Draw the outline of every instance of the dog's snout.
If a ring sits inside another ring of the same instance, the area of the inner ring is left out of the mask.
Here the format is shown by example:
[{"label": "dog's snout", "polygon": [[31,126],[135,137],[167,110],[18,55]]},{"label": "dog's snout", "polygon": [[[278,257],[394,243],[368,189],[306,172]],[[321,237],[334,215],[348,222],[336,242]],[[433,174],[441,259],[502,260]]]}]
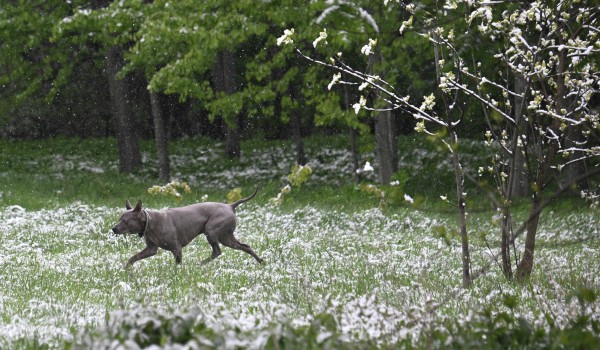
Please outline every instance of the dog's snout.
[{"label": "dog's snout", "polygon": [[111,229],[114,234],[118,234],[118,230],[116,225],[115,227],[114,227]]}]

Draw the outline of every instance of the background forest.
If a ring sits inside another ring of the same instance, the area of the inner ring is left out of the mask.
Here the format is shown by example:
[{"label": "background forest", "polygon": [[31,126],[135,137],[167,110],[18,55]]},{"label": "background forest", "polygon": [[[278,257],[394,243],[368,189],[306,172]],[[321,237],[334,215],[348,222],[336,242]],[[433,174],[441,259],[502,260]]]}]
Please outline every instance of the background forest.
[{"label": "background forest", "polygon": [[[357,54],[349,56],[349,63],[363,70],[372,69],[382,73],[402,91],[420,101],[426,87],[435,85],[434,52],[426,40],[414,35],[400,35],[397,28],[408,12],[379,3],[342,2],[338,5],[329,2],[277,1],[262,2],[246,1],[52,1],[40,3],[28,1],[8,1],[0,12],[3,38],[0,53],[2,85],[0,108],[1,136],[15,138],[40,138],[58,136],[100,137],[117,136],[121,151],[121,170],[130,171],[140,167],[137,140],[147,138],[171,139],[198,134],[227,140],[225,146],[230,157],[239,157],[239,139],[253,137],[272,139],[293,138],[297,148],[299,163],[306,163],[302,151],[302,137],[317,132],[367,133],[375,127],[371,112],[354,113],[351,106],[359,98],[357,89],[325,89],[333,73],[275,46],[276,40],[287,27],[303,28],[301,35],[309,44],[324,27],[342,34],[330,43],[335,49],[358,53],[359,47],[371,37],[379,41],[377,63]],[[412,133],[415,122],[400,111],[393,111],[392,124],[385,126],[393,133]],[[469,128],[469,136],[480,138],[485,128],[483,118],[476,118],[481,108],[474,102],[468,113],[473,127]],[[457,26],[452,18],[447,18],[445,26]],[[423,1],[423,6],[437,6]]]}]

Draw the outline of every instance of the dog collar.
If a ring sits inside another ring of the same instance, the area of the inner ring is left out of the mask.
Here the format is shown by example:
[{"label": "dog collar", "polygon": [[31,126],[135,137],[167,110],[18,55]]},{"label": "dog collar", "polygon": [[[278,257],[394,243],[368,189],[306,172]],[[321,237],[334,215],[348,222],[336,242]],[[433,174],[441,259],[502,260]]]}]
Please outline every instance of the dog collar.
[{"label": "dog collar", "polygon": [[146,220],[146,221],[144,229],[140,234],[140,237],[143,237],[146,233],[148,229],[149,225],[150,217],[147,211],[145,209],[141,211],[145,214]]}]

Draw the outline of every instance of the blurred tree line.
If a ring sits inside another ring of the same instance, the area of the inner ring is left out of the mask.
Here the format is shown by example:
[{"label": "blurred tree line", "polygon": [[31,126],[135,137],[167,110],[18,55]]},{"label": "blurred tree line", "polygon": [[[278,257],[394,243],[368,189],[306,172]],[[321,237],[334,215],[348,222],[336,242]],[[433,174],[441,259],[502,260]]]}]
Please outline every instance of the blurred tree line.
[{"label": "blurred tree line", "polygon": [[[52,0],[43,2],[31,1],[4,1],[0,14],[0,136],[14,138],[40,138],[60,135],[86,137],[116,136],[119,143],[121,170],[132,171],[141,166],[137,139],[156,137],[158,149],[166,150],[166,140],[180,136],[201,134],[224,139],[227,156],[239,157],[239,140],[246,137],[290,138],[294,141],[298,163],[306,163],[302,137],[323,126],[334,132],[349,132],[352,138],[376,128],[367,111],[356,115],[350,106],[358,97],[355,91],[330,91],[326,89],[332,73],[276,47],[275,42],[286,27],[302,27],[305,41],[310,42],[325,26],[343,33],[342,40],[330,44],[349,52],[368,38],[377,36],[382,43],[376,63],[359,57],[349,59],[355,66],[387,72],[385,76],[418,97],[424,86],[433,83],[431,52],[421,49],[428,44],[414,37],[398,42],[397,13],[387,11],[383,5],[365,1],[343,2],[334,6],[326,2],[284,1],[259,2],[247,0],[225,1],[149,1],[135,0],[105,1]],[[392,132],[410,132],[414,126],[409,119],[394,114],[386,113],[387,123],[384,128],[393,128]]]},{"label": "blurred tree line", "polygon": [[[126,172],[136,171],[142,164],[137,140],[152,137],[156,140],[162,180],[169,177],[167,141],[185,135],[206,135],[224,140],[225,153],[232,158],[240,156],[240,140],[247,137],[288,138],[293,140],[299,164],[307,162],[301,138],[323,126],[329,131],[347,133],[353,145],[359,133],[374,133],[382,183],[387,183],[396,170],[396,134],[413,132],[415,121],[398,109],[385,110],[386,101],[372,93],[368,98],[379,110],[355,112],[352,106],[359,98],[360,91],[340,85],[327,86],[332,80],[332,72],[295,55],[291,47],[276,47],[277,38],[288,28],[301,28],[295,37],[305,50],[312,50],[317,58],[326,56],[310,44],[325,28],[332,33],[328,47],[339,52],[359,52],[362,45],[372,38],[377,40],[374,54],[343,58],[349,65],[385,79],[401,94],[418,101],[437,84],[434,51],[429,40],[411,32],[403,33],[397,29],[409,16],[401,7],[386,6],[388,1],[319,1],[183,0],[177,1],[117,0],[52,0],[46,1],[4,0],[0,14],[0,137],[39,138],[60,135],[87,137],[115,136],[119,145],[120,169]],[[464,136],[481,138],[487,127],[478,101],[466,103],[463,119],[470,127],[461,129]],[[464,43],[473,60],[480,62],[492,72],[497,68],[485,53],[494,43],[475,39]],[[448,16],[439,19],[435,25],[469,34],[463,23]],[[413,1],[418,8],[436,10],[440,5],[435,0]]]}]

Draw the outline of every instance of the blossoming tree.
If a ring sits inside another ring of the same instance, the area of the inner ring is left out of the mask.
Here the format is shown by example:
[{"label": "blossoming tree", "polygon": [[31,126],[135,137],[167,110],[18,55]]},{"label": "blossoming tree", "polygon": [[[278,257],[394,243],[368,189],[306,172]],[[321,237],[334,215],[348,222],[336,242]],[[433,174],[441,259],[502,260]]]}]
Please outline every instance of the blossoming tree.
[{"label": "blossoming tree", "polygon": [[[525,278],[530,276],[534,264],[535,242],[542,210],[554,197],[598,172],[598,134],[600,130],[598,114],[592,110],[592,96],[598,92],[600,76],[597,65],[600,49],[597,38],[600,25],[600,9],[580,1],[540,1],[518,4],[506,1],[484,2],[472,5],[467,1],[447,1],[446,8],[452,11],[468,10],[465,19],[476,37],[497,43],[493,56],[498,68],[492,71],[482,70],[479,62],[467,63],[469,58],[457,49],[451,31],[440,32],[436,43],[445,47],[453,54],[449,69],[441,76],[440,87],[444,90],[463,94],[482,104],[489,129],[485,136],[487,144],[492,147],[491,168],[496,184],[501,222],[502,242],[500,251],[503,271],[507,277]],[[529,189],[530,197],[529,215],[519,227],[513,224],[511,209],[517,181],[524,181]],[[524,247],[514,274],[511,266],[510,249],[515,249],[515,261],[519,259],[514,242],[525,231]],[[564,182],[559,183],[563,169],[574,169],[579,169]],[[596,165],[596,170],[588,171],[585,166],[591,159]]]},{"label": "blossoming tree", "polygon": [[[296,51],[299,55],[316,64],[328,67],[337,71],[328,87],[329,89],[336,84],[358,85],[360,93],[359,101],[352,106],[357,115],[361,110],[378,111],[387,111],[395,109],[401,109],[419,121],[414,130],[428,135],[443,143],[451,155],[454,168],[462,249],[463,279],[463,286],[468,287],[471,283],[471,274],[466,215],[466,204],[464,188],[464,174],[457,150],[458,140],[456,128],[459,124],[460,116],[454,114],[452,110],[448,108],[441,114],[435,110],[436,100],[434,93],[425,97],[421,105],[416,107],[410,100],[410,96],[402,96],[391,84],[377,76],[357,70],[346,64],[342,53],[340,52],[331,55],[328,60],[319,60],[306,54],[296,47]],[[378,95],[385,103],[385,107],[369,106],[365,95],[371,91]],[[293,45],[294,29],[289,29],[278,39],[277,44]],[[377,41],[370,39],[361,49],[361,53],[368,56],[374,54]],[[320,43],[326,43],[327,33],[325,29],[313,43],[315,47]],[[439,132],[431,131],[425,125],[430,123],[430,128],[439,129]],[[409,10],[414,10],[414,6],[409,6]],[[348,80],[343,80],[345,75]]]},{"label": "blossoming tree", "polygon": [[[446,145],[454,167],[462,246],[463,286],[471,282],[464,186],[465,176],[477,180],[472,174],[466,174],[460,162],[458,131],[469,126],[464,117],[465,107],[479,103],[488,129],[483,138],[490,149],[490,165],[479,169],[479,176],[491,176],[495,183],[489,195],[498,209],[501,229],[501,244],[498,255],[502,258],[501,267],[507,277],[526,278],[531,274],[534,260],[535,240],[542,211],[549,202],[560,194],[600,171],[598,166],[600,125],[597,112],[593,111],[593,97],[598,94],[600,75],[597,70],[600,45],[597,39],[599,33],[600,9],[581,1],[541,1],[518,3],[511,1],[485,1],[449,0],[437,7],[383,1],[386,6],[398,6],[405,20],[398,24],[400,35],[412,29],[432,44],[438,83],[420,105],[412,103],[410,96],[404,96],[391,84],[378,77],[354,69],[345,63],[342,53],[333,53],[324,61],[296,49],[299,54],[312,62],[336,70],[331,84],[357,84],[361,91],[366,88],[374,90],[388,102],[388,108],[405,110],[418,121],[415,130],[426,134]],[[529,215],[519,227],[514,223],[511,209],[518,183],[530,194]],[[380,110],[361,95],[353,109]],[[561,171],[579,164],[580,173],[561,182]],[[287,30],[277,44],[293,44],[293,30]],[[377,43],[371,39],[361,50],[361,54],[370,55]],[[477,50],[477,43],[485,43],[494,51],[487,54]],[[518,254],[515,242],[525,232],[522,254]],[[440,24],[438,18],[458,18],[452,25]],[[328,33],[324,30],[314,43],[324,43]],[[514,250],[516,273],[514,273],[510,249]],[[465,32],[456,32],[454,28],[468,28]],[[593,193],[584,192],[585,197],[595,198]],[[593,170],[586,170],[585,164],[594,166]]]}]

